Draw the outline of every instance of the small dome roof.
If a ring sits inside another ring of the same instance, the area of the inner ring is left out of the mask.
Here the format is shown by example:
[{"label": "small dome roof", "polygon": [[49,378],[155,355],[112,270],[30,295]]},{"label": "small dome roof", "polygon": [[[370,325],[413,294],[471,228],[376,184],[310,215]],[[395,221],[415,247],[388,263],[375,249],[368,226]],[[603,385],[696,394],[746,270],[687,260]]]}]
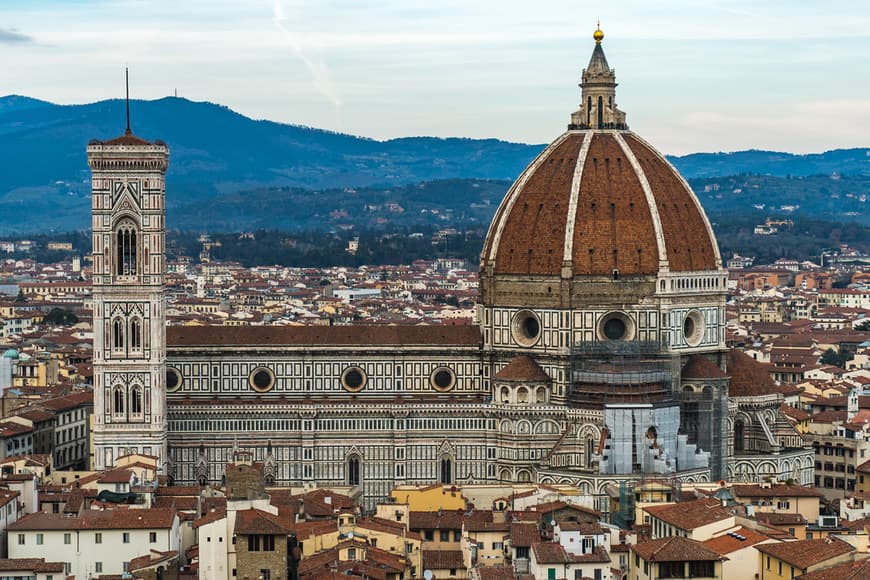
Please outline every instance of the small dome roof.
[{"label": "small dome roof", "polygon": [[525,355],[520,355],[515,357],[503,368],[496,373],[494,378],[498,381],[535,382],[546,382],[550,380],[549,376],[534,359]]},{"label": "small dome roof", "polygon": [[10,348],[3,353],[3,358],[13,359],[17,359],[19,358],[19,354],[17,350],[13,348]]}]

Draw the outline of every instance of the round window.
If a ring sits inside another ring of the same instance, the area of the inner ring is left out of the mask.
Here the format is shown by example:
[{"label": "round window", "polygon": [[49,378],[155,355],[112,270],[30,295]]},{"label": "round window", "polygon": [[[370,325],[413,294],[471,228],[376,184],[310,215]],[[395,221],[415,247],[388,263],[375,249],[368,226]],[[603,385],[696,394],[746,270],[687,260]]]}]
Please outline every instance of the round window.
[{"label": "round window", "polygon": [[435,389],[439,391],[449,391],[454,387],[456,379],[455,374],[449,367],[439,367],[434,370],[430,376],[430,382]]},{"label": "round window", "polygon": [[166,376],[166,388],[167,392],[174,392],[178,390],[182,386],[183,382],[183,378],[180,372],[176,368],[172,367],[167,367]]},{"label": "round window", "polygon": [[605,322],[603,329],[605,337],[611,340],[618,340],[623,338],[626,333],[626,326],[623,320],[616,318],[611,318]]},{"label": "round window", "polygon": [[702,342],[704,331],[704,322],[703,317],[699,311],[693,310],[686,315],[683,322],[683,334],[687,345],[692,347],[697,346]]},{"label": "round window", "polygon": [[621,312],[612,312],[602,317],[599,323],[598,331],[599,339],[604,340],[631,340],[634,335],[634,323],[627,315]]},{"label": "round window", "polygon": [[356,392],[361,390],[364,388],[367,381],[367,377],[365,371],[359,367],[349,367],[342,372],[341,382],[344,389],[351,392]]},{"label": "round window", "polygon": [[511,328],[513,337],[516,343],[522,346],[531,347],[537,343],[541,334],[541,327],[539,318],[534,312],[527,310],[522,310],[517,313],[513,319]]},{"label": "round window", "polygon": [[264,367],[257,367],[249,374],[249,384],[256,392],[266,392],[272,389],[275,383],[275,376],[271,369]]}]

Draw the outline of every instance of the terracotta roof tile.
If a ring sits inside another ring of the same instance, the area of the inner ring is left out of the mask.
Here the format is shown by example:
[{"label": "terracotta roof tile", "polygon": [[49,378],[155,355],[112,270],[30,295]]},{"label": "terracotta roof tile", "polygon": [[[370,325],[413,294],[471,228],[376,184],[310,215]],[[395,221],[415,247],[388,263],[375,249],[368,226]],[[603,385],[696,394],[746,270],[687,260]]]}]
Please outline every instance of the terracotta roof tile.
[{"label": "terracotta roof tile", "polygon": [[84,510],[79,516],[73,516],[40,512],[28,514],[9,526],[10,530],[20,531],[59,530],[98,530],[121,529],[170,529],[176,517],[175,510],[170,508],[153,508],[145,509]]},{"label": "terracotta roof tile", "polygon": [[721,370],[719,366],[715,364],[706,357],[701,355],[691,355],[683,368],[681,375],[683,379],[699,379],[703,378],[718,379],[727,378],[727,374]]},{"label": "terracotta roof tile", "polygon": [[756,484],[736,484],[731,487],[732,493],[737,497],[744,497],[748,498],[761,497],[814,497],[821,498],[825,496],[819,489],[798,485],[778,484],[767,486]]},{"label": "terracotta roof tile", "polygon": [[250,509],[246,510],[237,511],[234,531],[239,534],[247,535],[254,534],[279,535],[287,535],[290,531],[290,527],[279,516],[257,509]]},{"label": "terracotta roof tile", "polygon": [[731,379],[729,386],[729,395],[733,397],[740,397],[766,395],[774,392],[774,383],[766,369],[750,356],[737,349],[732,349],[728,351],[727,362],[727,372]]},{"label": "terracotta roof tile", "polygon": [[865,559],[853,562],[849,562],[798,576],[795,580],[867,580],[870,576],[870,560]]},{"label": "terracotta roof tile", "polygon": [[534,382],[549,382],[551,379],[535,360],[526,355],[520,355],[515,357],[504,367],[495,374],[494,378],[503,381]]},{"label": "terracotta roof tile", "polygon": [[653,505],[645,508],[648,514],[682,530],[692,530],[705,525],[725,520],[734,516],[726,508],[722,507],[719,501],[715,499],[706,498],[698,500],[664,505]]},{"label": "terracotta roof tile", "polygon": [[840,539],[816,539],[758,545],[754,547],[761,552],[774,557],[801,570],[805,570],[809,567],[855,551],[854,547]]},{"label": "terracotta roof tile", "polygon": [[759,543],[771,540],[768,536],[742,526],[733,531],[703,542],[704,546],[722,555],[726,555],[733,552],[752,546]]},{"label": "terracotta roof tile", "polygon": [[708,561],[714,561],[727,559],[719,553],[707,547],[700,542],[679,536],[673,536],[636,544],[630,549],[648,562]]},{"label": "terracotta roof tile", "polygon": [[475,325],[442,326],[398,325],[350,325],[346,326],[171,326],[167,328],[167,344],[169,349],[202,346],[236,346],[259,345],[279,347],[283,345],[314,346],[378,345],[427,346],[476,346],[482,341],[479,327]]},{"label": "terracotta roof tile", "polygon": [[422,564],[424,569],[434,570],[445,569],[464,569],[463,554],[462,550],[424,550],[422,553]]}]

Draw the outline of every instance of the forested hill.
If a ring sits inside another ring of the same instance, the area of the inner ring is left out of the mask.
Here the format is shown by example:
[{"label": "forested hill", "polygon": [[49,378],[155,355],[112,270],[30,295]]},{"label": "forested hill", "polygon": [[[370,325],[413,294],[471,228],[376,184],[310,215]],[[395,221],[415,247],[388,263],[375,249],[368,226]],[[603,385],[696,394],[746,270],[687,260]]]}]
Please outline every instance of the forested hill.
[{"label": "forested hill", "polygon": [[[253,120],[217,104],[170,97],[152,101],[132,101],[134,133],[146,139],[161,139],[171,146],[171,160],[167,178],[170,225],[208,230],[233,225],[240,227],[263,222],[291,230],[309,226],[313,217],[328,207],[339,212],[321,225],[344,220],[340,210],[357,205],[376,207],[382,202],[396,201],[403,209],[377,217],[373,209],[350,214],[352,220],[414,220],[444,225],[461,216],[485,221],[507,186],[498,182],[513,180],[544,146],[487,140],[416,137],[380,141],[295,125]],[[90,197],[85,145],[91,139],[109,139],[123,132],[124,104],[120,99],[66,107],[22,96],[0,97],[0,155],[4,162],[0,178],[0,233],[82,229],[88,227]],[[700,153],[670,159],[687,178],[704,178],[699,194],[705,204],[726,205],[733,202],[742,210],[763,203],[766,209],[794,205],[790,197],[780,199],[781,191],[803,196],[797,211],[808,211],[820,204],[839,214],[861,213],[864,205],[853,206],[852,200],[869,193],[863,176],[870,176],[870,149],[853,149],[806,155],[756,151],[729,153]],[[720,177],[751,173],[772,176],[753,191],[725,184],[705,201],[702,190]],[[433,213],[412,195],[444,190],[442,185],[411,185],[447,183],[456,188],[446,198],[431,200]],[[794,179],[781,181],[785,177],[831,180],[831,187]],[[753,195],[733,193],[740,188]]]}]

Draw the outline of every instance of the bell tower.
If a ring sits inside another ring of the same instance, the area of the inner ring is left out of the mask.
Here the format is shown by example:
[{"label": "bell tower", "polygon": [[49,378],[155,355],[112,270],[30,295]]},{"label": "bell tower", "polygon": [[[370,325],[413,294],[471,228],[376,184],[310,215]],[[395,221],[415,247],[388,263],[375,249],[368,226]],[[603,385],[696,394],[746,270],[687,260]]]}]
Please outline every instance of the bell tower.
[{"label": "bell tower", "polygon": [[129,97],[127,103],[127,127],[124,135],[108,141],[91,141],[86,148],[92,176],[93,294],[94,328],[94,469],[112,468],[118,456],[137,452],[158,457],[158,465],[163,465],[168,459],[167,453],[164,274],[165,270],[165,176],[170,149],[161,141],[150,142],[136,137],[130,130]]}]

